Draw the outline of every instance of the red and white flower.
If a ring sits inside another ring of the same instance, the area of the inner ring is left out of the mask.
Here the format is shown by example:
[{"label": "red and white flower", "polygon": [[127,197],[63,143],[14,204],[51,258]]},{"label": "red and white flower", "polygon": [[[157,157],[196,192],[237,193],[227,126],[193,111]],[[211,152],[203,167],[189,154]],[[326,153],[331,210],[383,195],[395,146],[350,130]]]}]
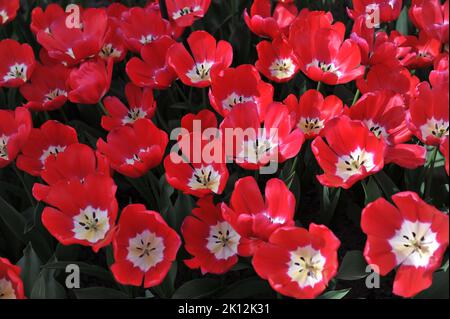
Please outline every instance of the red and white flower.
[{"label": "red and white flower", "polygon": [[18,168],[34,176],[40,176],[40,172],[45,168],[47,159],[50,157],[57,157],[59,154],[64,152],[67,147],[72,144],[78,143],[77,133],[75,129],[71,127],[52,120],[48,120],[39,128],[32,129],[28,138],[21,150],[21,154],[17,158],[16,164]]},{"label": "red and white flower", "polygon": [[205,15],[208,10],[212,0],[167,0],[166,3],[168,14],[170,19],[174,21],[177,26],[182,27],[187,27],[192,25],[197,19],[201,18]]},{"label": "red and white flower", "polygon": [[20,276],[21,268],[10,263],[8,259],[0,257],[0,299],[25,299],[24,289],[23,282]]},{"label": "red and white flower", "polygon": [[21,44],[14,40],[10,39],[6,39],[1,41],[0,42],[0,55],[2,58],[0,62],[0,88],[5,87],[12,88],[19,87],[26,83],[31,77],[36,64],[33,50],[29,44]]},{"label": "red and white flower", "polygon": [[234,68],[229,68],[212,75],[212,81],[209,93],[209,97],[211,105],[220,115],[225,116],[229,113],[236,104],[251,102],[257,105],[259,115],[261,122],[264,118],[267,106],[273,101],[273,97],[274,89],[272,85],[261,80],[260,74],[253,65],[244,64]]},{"label": "red and white flower", "polygon": [[104,129],[110,131],[115,128],[126,125],[131,125],[137,120],[146,118],[150,119],[153,117],[156,110],[156,103],[153,96],[153,91],[148,88],[141,88],[129,82],[125,87],[125,93],[129,106],[130,107],[125,106],[118,97],[106,97],[103,101],[108,114],[101,119],[101,124]]},{"label": "red and white flower", "polygon": [[268,241],[271,235],[278,229],[285,226],[294,226],[295,202],[295,197],[289,190],[282,180],[274,178],[269,180],[266,185],[264,199],[254,178],[249,176],[239,179],[236,183],[230,201],[230,207],[223,203],[221,205],[223,217],[236,231],[241,237],[248,240],[248,245],[241,247],[240,254],[244,256],[252,256],[259,246]]},{"label": "red and white flower", "polygon": [[340,245],[340,241],[335,236],[327,227],[322,225],[310,224],[309,231],[303,228],[291,227],[284,227],[277,230],[270,236],[268,243],[262,245],[256,250],[252,262],[255,270],[261,278],[268,280],[272,288],[281,294],[299,299],[311,299],[316,297],[325,290],[330,280],[336,275],[338,267],[337,251]]},{"label": "red and white flower", "polygon": [[131,204],[124,208],[121,214],[118,224],[118,230],[114,237],[113,241],[114,257],[115,261],[111,268],[112,273],[118,282],[125,285],[142,286],[146,288],[152,287],[158,285],[163,281],[176,257],[181,241],[177,233],[167,225],[167,224],[157,212],[146,210],[145,206],[140,204]]},{"label": "red and white flower", "polygon": [[318,163],[325,173],[317,177],[321,184],[330,187],[342,187],[346,189],[350,188],[353,184],[360,180],[381,170],[384,165],[385,144],[384,139],[380,139],[372,132],[360,121],[353,121],[345,116],[343,116],[330,121],[325,129],[323,134],[324,138],[319,136],[312,142],[311,147]]},{"label": "red and white flower", "polygon": [[14,20],[20,7],[20,0],[0,0],[0,26],[5,25],[5,24]]},{"label": "red and white flower", "polygon": [[208,87],[211,83],[211,73],[213,69],[217,72],[230,66],[233,59],[233,51],[231,45],[226,41],[221,40],[217,42],[213,36],[204,31],[194,31],[189,36],[187,40],[192,56],[181,43],[173,44],[168,52],[168,62],[173,69],[184,84],[195,87]]},{"label": "red and white flower", "polygon": [[117,187],[114,183],[113,179],[105,175],[93,174],[88,176],[82,181],[73,179],[69,181],[62,181],[51,187],[44,201],[54,207],[46,207],[42,214],[42,223],[46,228],[61,244],[66,245],[79,244],[85,246],[90,246],[96,253],[101,248],[108,245],[111,241],[115,231],[115,224],[118,208],[118,204],[115,197]]},{"label": "red and white flower", "polygon": [[315,90],[308,90],[299,97],[298,101],[294,94],[290,94],[283,102],[288,108],[290,112],[291,119],[294,123],[303,133],[306,139],[314,138],[319,135],[326,126],[328,121],[342,114],[343,110],[343,103],[336,95],[330,95],[325,97],[319,92]]},{"label": "red and white flower", "polygon": [[145,174],[151,169],[159,165],[163,157],[168,141],[168,137],[165,132],[157,128],[153,122],[147,119],[139,119],[131,125],[119,127],[109,132],[106,142],[101,139],[97,140],[97,149],[109,159],[112,168],[123,175],[134,178],[140,177]]},{"label": "red and white flower", "polygon": [[31,116],[28,110],[22,107],[17,107],[14,111],[6,110],[0,110],[0,169],[10,164],[16,157],[28,139],[32,126],[32,121]]},{"label": "red and white flower", "polygon": [[69,89],[67,83],[68,78],[71,70],[60,64],[48,66],[36,64],[36,68],[31,77],[30,82],[20,87],[20,92],[24,98],[29,102],[23,106],[35,111],[49,111],[57,109],[61,107],[66,103]]},{"label": "red and white flower", "polygon": [[266,41],[261,41],[256,47],[258,54],[258,59],[255,64],[255,66],[264,76],[273,81],[281,83],[289,81],[295,76],[299,69],[299,62],[290,44],[284,37],[281,36],[276,38],[272,42]]},{"label": "red and white flower", "polygon": [[435,270],[441,266],[441,262],[449,241],[449,223],[448,216],[422,200],[416,193],[408,192],[402,192],[391,196],[395,206],[382,198],[378,199],[366,206],[362,213],[361,224],[362,229],[368,236],[364,253],[367,262],[378,272],[383,276],[397,268],[393,290],[394,294],[405,297],[411,297],[430,286],[432,282],[432,276]]},{"label": "red and white flower", "polygon": [[192,269],[200,268],[203,274],[209,273],[218,274],[223,274],[230,270],[238,261],[238,256],[241,249],[248,242],[238,234],[234,229],[222,216],[221,210],[219,205],[215,206],[211,196],[207,196],[197,200],[197,207],[192,210],[193,216],[186,217],[181,228],[185,243],[185,249],[195,257],[184,261],[186,265]]}]

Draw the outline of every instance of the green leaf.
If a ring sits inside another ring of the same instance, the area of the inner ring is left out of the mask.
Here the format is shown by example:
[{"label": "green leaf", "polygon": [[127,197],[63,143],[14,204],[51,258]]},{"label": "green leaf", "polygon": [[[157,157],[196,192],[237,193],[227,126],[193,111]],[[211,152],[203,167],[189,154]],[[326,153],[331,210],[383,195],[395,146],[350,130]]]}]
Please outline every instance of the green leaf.
[{"label": "green leaf", "polygon": [[389,200],[392,196],[400,191],[398,187],[384,171],[380,171],[380,172],[374,175],[374,177],[376,181],[380,186],[383,192]]},{"label": "green leaf", "polygon": [[18,261],[17,265],[19,265],[22,269],[20,274],[23,281],[26,296],[30,296],[34,285],[40,273],[41,261],[32,247],[30,242],[26,247],[23,252],[24,254],[22,258]]},{"label": "green leaf", "polygon": [[0,217],[8,227],[16,236],[22,242],[26,242],[24,231],[26,226],[26,221],[24,217],[13,207],[0,196]]},{"label": "green leaf", "polygon": [[321,207],[321,214],[320,212],[321,223],[325,224],[329,224],[330,223],[336,209],[337,205],[339,202],[341,192],[341,188],[331,188],[324,186],[323,189]]},{"label": "green leaf", "polygon": [[32,290],[31,295],[31,299],[65,299],[66,295],[64,287],[54,278],[55,270],[44,269],[35,283]]},{"label": "green leaf", "polygon": [[329,291],[323,294],[316,299],[341,299],[345,297],[350,291],[351,290],[349,287],[348,289],[338,290],[333,291]]},{"label": "green leaf", "polygon": [[404,35],[408,35],[408,7],[406,6],[404,6],[399,17],[396,22],[396,30],[400,32]]},{"label": "green leaf", "polygon": [[374,179],[375,178],[369,177],[367,184],[366,185],[364,180],[361,181],[361,182],[364,188],[365,196],[365,205],[366,205],[372,202],[381,197],[382,197],[382,193]]},{"label": "green leaf", "polygon": [[198,299],[210,296],[217,291],[220,287],[220,281],[216,279],[206,278],[196,279],[187,282],[178,288],[175,292],[172,297],[174,299]]},{"label": "green leaf", "polygon": [[168,273],[162,283],[158,286],[153,288],[156,293],[160,296],[166,298],[170,298],[173,294],[175,290],[175,281],[178,269],[178,263],[175,261],[172,265]]},{"label": "green leaf", "polygon": [[87,275],[93,276],[104,280],[111,281],[115,281],[111,273],[103,268],[98,266],[76,261],[59,261],[57,262],[50,263],[43,266],[44,269],[65,270],[68,265],[78,265],[80,269],[80,273]]},{"label": "green leaf", "polygon": [[218,295],[218,298],[225,299],[235,299],[246,298],[262,294],[269,294],[274,293],[267,281],[262,280],[258,277],[252,277],[237,282],[231,285]]},{"label": "green leaf", "polygon": [[102,287],[89,287],[91,288],[86,288],[76,289],[75,288],[74,293],[78,300],[79,299],[129,299],[129,296],[122,292],[114,289]]},{"label": "green leaf", "polygon": [[342,280],[358,280],[366,277],[369,274],[366,272],[367,264],[364,257],[362,251],[348,251],[344,257],[342,261],[336,278]]}]

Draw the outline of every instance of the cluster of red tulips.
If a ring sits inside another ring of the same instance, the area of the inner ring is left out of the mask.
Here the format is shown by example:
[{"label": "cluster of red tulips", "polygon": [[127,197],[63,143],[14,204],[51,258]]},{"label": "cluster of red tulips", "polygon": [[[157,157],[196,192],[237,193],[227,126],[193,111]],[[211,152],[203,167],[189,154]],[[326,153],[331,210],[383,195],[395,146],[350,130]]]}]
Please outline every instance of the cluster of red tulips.
[{"label": "cluster of red tulips", "polygon": [[[253,0],[250,7],[237,13],[233,18],[240,19],[258,40],[255,50],[258,60],[236,65],[233,45],[213,31],[195,28],[202,19],[207,19],[212,0],[155,0],[142,7],[130,7],[117,2],[98,8],[52,4],[31,8],[28,29],[34,46],[15,37],[0,39],[0,86],[3,96],[16,96],[17,105],[0,105],[0,173],[13,168],[20,177],[34,180],[28,191],[31,203],[45,207],[39,216],[40,226],[62,245],[90,246],[96,255],[111,248],[113,261],[107,266],[118,284],[148,289],[161,285],[177,259],[192,271],[223,276],[243,260],[280,295],[297,298],[316,298],[327,290],[339,272],[341,242],[330,224],[299,222],[303,213],[297,209],[303,197],[292,190],[300,170],[314,170],[315,182],[328,192],[346,191],[363,187],[365,199],[360,217],[360,228],[367,237],[363,254],[366,263],[382,277],[394,271],[393,294],[410,298],[432,286],[434,272],[446,271],[449,224],[445,203],[433,202],[433,179],[439,157],[449,175],[449,0],[412,0],[409,7],[401,0],[353,0],[347,12],[349,24],[335,20],[332,12],[297,5],[294,0]],[[388,193],[373,197],[367,182],[389,167],[424,171],[423,185],[415,190],[405,186]],[[24,286],[21,265],[13,255],[0,258],[0,298],[30,298]],[[92,109],[102,113],[99,123],[106,135],[88,143],[79,137],[83,128],[72,126],[64,112],[71,108]],[[178,103],[177,95],[192,103],[192,92],[203,94],[203,103],[184,110],[182,118],[169,118],[177,124],[161,125],[161,111],[168,107],[158,99],[166,92]],[[197,201],[177,227],[170,195],[168,212],[163,210],[157,185]],[[19,0],[0,0],[0,28],[6,30],[21,13]],[[227,129],[261,131],[238,139],[233,150],[224,143]],[[402,14],[414,33],[406,34],[392,27]],[[135,187],[141,201],[132,200],[117,179]],[[268,176],[258,173],[273,162],[280,166]],[[212,150],[221,150],[212,162],[202,155]],[[352,93],[349,102],[338,93],[342,86]],[[309,151],[310,166],[298,165]],[[293,87],[301,81],[308,83],[300,93]],[[174,139],[169,128],[179,127],[182,131]],[[114,74],[121,73],[128,82],[118,81]],[[198,140],[210,130],[215,132],[206,139]],[[199,152],[192,152],[193,143],[199,143]],[[216,5],[229,9],[225,0]],[[6,214],[0,218],[8,226]]]}]

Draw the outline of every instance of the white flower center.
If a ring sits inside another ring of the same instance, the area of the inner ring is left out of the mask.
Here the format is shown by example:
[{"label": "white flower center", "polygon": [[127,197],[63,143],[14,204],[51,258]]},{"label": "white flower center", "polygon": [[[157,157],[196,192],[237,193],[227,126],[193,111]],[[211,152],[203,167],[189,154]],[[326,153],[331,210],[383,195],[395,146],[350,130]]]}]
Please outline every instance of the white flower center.
[{"label": "white flower center", "polygon": [[247,102],[254,102],[255,100],[253,96],[248,97],[241,95],[239,95],[233,92],[233,93],[229,95],[226,99],[222,101],[222,105],[225,110],[231,110],[234,105]]},{"label": "white flower center", "polygon": [[430,136],[433,136],[437,138],[441,138],[449,135],[449,122],[444,120],[437,120],[433,117],[434,118],[428,119],[426,123],[420,127],[420,130],[424,139],[425,139]]},{"label": "white flower center", "polygon": [[437,240],[437,234],[431,230],[431,223],[412,222],[408,220],[405,220],[392,238],[388,241],[396,258],[397,264],[398,265],[402,264],[407,266],[424,267],[428,265],[431,258],[440,245]]},{"label": "white flower center", "polygon": [[195,190],[202,189],[209,189],[215,193],[217,193],[220,185],[221,175],[210,165],[204,166],[195,169],[192,176],[189,180],[188,185],[191,189]]},{"label": "white flower center", "polygon": [[139,42],[144,45],[145,45],[154,41],[155,39],[156,41],[156,37],[154,35],[150,34],[148,35],[142,35],[142,36]]},{"label": "white flower center", "polygon": [[284,59],[278,59],[273,62],[269,68],[271,75],[279,79],[283,79],[291,77],[294,74],[296,66],[290,58],[286,58]]},{"label": "white flower center", "polygon": [[102,48],[99,54],[99,56],[105,59],[110,57],[113,58],[119,58],[121,55],[122,53],[123,52],[113,47],[113,44],[109,43],[110,44],[105,44]]},{"label": "white flower center", "polygon": [[3,136],[0,136],[0,159],[7,161],[9,160],[7,149],[8,141],[9,137],[5,135],[1,135]]},{"label": "white flower center", "polygon": [[129,239],[128,253],[126,258],[133,264],[133,266],[138,268],[144,272],[147,272],[151,268],[155,266],[159,263],[164,260],[164,249],[165,251],[164,241],[162,237],[158,237],[155,233],[146,230],[139,234],[138,234],[133,238]]},{"label": "white flower center", "polygon": [[149,152],[150,148],[148,146],[147,148],[143,149],[145,148],[139,150],[138,153],[134,154],[133,155],[131,158],[125,159],[125,163],[129,165],[133,165],[137,162],[143,163],[141,162],[143,162],[141,158],[143,153],[145,153]]},{"label": "white flower center", "polygon": [[60,96],[66,96],[67,98],[67,91],[66,91],[62,89],[57,88],[47,93],[44,97],[44,102],[48,102],[53,100]]},{"label": "white flower center", "polygon": [[56,146],[50,146],[45,150],[43,152],[40,158],[41,164],[42,162],[43,166],[46,160],[50,155],[54,155],[56,156],[60,153],[64,152],[66,148],[66,146],[62,146],[58,145]]},{"label": "white flower center", "polygon": [[250,163],[257,164],[262,159],[266,156],[270,154],[270,152],[274,150],[278,145],[275,140],[276,139],[271,138],[267,138],[264,134],[260,134],[258,138],[254,139],[250,139],[243,142],[242,151],[238,154],[237,159],[246,161]]},{"label": "white flower center", "polygon": [[288,263],[288,275],[292,281],[297,282],[300,288],[310,287],[314,287],[317,283],[321,282],[323,278],[323,274],[322,274],[326,260],[321,254],[320,252],[312,248],[313,247],[309,245],[304,247],[299,247],[294,251],[290,251],[290,260]]},{"label": "white flower center", "polygon": [[239,242],[241,237],[231,226],[228,222],[219,222],[215,225],[210,227],[210,231],[209,236],[207,239],[207,247],[210,252],[213,253],[218,260],[225,260],[237,254]]},{"label": "white flower center", "polygon": [[201,7],[199,6],[190,7],[186,6],[186,7],[174,12],[172,16],[174,20],[178,19],[186,15],[191,14],[197,12],[201,10]]},{"label": "white flower center", "polygon": [[3,79],[6,81],[17,79],[22,79],[25,83],[27,80],[27,65],[23,63],[16,63],[10,67],[10,69],[6,74]]},{"label": "white flower center", "polygon": [[76,58],[74,52],[72,48],[68,48],[66,52],[67,55],[71,57],[71,58],[75,60]]},{"label": "white flower center", "polygon": [[84,210],[80,210],[80,214],[74,216],[73,221],[74,226],[73,231],[75,234],[75,238],[81,240],[85,240],[91,243],[95,243],[105,238],[106,233],[108,232],[110,228],[108,212],[107,210],[103,210],[96,208],[91,207],[93,206],[87,206]]},{"label": "white flower center", "polygon": [[264,212],[263,215],[264,216],[271,222],[269,223],[276,224],[283,224],[287,221],[284,218],[280,217],[274,217],[270,216],[267,212]]},{"label": "white flower center", "polygon": [[196,63],[193,68],[186,73],[186,75],[190,78],[193,83],[195,83],[203,81],[210,81],[210,70],[214,63],[209,61],[205,61],[201,63]]},{"label": "white flower center", "polygon": [[129,110],[127,114],[122,120],[122,124],[124,125],[128,124],[132,124],[139,119],[142,119],[146,117],[147,116],[147,112],[146,112],[141,108],[133,108]]},{"label": "white flower center", "polygon": [[16,296],[15,291],[11,282],[5,278],[1,278],[0,281],[0,299],[16,299]]},{"label": "white flower center", "polygon": [[336,166],[336,175],[342,178],[344,182],[348,180],[353,175],[362,173],[362,167],[366,167],[365,168],[367,172],[371,171],[375,166],[374,161],[373,163],[374,154],[365,151],[365,150],[358,147],[357,149],[350,153],[350,155],[346,155],[339,157]]},{"label": "white flower center", "polygon": [[320,68],[323,72],[333,73],[334,74],[339,78],[342,76],[342,72],[340,72],[338,67],[336,67],[334,63],[328,63],[319,61],[316,59],[314,59],[311,63],[307,65],[307,68],[309,68],[313,66],[316,67]]},{"label": "white flower center", "polygon": [[2,22],[5,23],[9,20],[9,17],[6,11],[5,10],[1,10],[0,13],[0,17],[2,18]]},{"label": "white flower center", "polygon": [[378,138],[383,137],[387,140],[387,138],[389,135],[386,130],[383,126],[377,123],[373,122],[373,120],[369,119],[370,120],[365,120],[363,121],[365,124],[374,135],[378,137]]},{"label": "white flower center", "polygon": [[302,117],[298,123],[298,127],[306,134],[319,134],[324,127],[324,121],[319,118],[304,118]]}]

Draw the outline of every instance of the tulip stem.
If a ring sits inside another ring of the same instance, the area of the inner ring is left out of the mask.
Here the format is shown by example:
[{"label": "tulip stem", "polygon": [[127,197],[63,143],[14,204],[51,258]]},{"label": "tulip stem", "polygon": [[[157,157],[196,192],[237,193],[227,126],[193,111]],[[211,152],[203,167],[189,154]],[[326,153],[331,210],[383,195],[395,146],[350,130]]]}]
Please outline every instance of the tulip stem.
[{"label": "tulip stem", "polygon": [[361,93],[359,89],[358,88],[354,96],[354,98],[352,104],[352,106],[357,102],[360,96],[360,92]]},{"label": "tulip stem", "polygon": [[425,190],[425,199],[431,198],[430,197],[431,189],[433,178],[433,172],[438,151],[438,147],[436,145],[433,150],[433,152],[431,156],[431,160],[428,167],[427,172]]},{"label": "tulip stem", "polygon": [[102,115],[108,115],[108,112],[102,102],[103,101],[99,101],[98,104],[99,107],[101,111]]},{"label": "tulip stem", "polygon": [[316,89],[319,93],[320,91],[322,86],[322,82],[320,80],[318,83],[317,81],[317,87]]}]

